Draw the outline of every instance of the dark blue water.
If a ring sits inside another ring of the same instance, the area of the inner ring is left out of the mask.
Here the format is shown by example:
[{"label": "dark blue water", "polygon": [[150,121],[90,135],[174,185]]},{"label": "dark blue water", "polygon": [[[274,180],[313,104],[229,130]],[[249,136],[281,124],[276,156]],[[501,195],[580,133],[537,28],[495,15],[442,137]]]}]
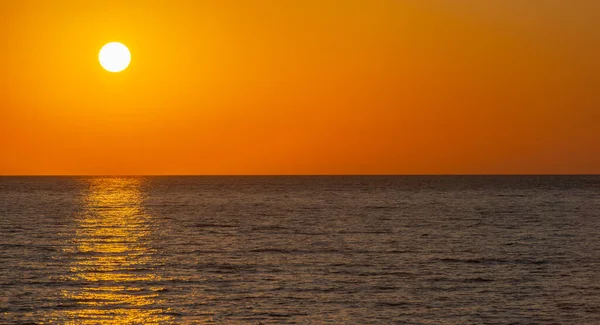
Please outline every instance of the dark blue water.
[{"label": "dark blue water", "polygon": [[461,324],[600,324],[600,176],[496,176],[382,177],[157,177],[100,178],[0,177],[0,324]]}]

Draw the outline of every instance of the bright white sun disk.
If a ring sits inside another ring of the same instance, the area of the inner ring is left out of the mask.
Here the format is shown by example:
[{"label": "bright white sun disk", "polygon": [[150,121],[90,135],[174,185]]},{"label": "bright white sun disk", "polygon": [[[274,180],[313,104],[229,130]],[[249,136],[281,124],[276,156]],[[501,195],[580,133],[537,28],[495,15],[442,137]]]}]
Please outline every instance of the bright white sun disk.
[{"label": "bright white sun disk", "polygon": [[117,42],[112,42],[103,46],[99,54],[99,60],[102,67],[108,71],[113,72],[118,72],[122,71],[128,67],[130,63],[131,59],[131,55],[128,49],[124,44]]}]

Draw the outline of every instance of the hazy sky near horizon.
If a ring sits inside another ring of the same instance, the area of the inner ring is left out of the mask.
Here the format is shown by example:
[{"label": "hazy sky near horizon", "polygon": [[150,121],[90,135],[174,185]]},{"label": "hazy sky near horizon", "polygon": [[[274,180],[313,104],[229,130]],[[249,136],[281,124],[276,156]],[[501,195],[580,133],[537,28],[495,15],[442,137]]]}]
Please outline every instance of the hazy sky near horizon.
[{"label": "hazy sky near horizon", "polygon": [[[600,0],[556,0],[534,1],[510,0],[423,0],[189,1],[14,1],[0,2],[0,69],[0,174],[361,174],[600,173]],[[119,40],[130,48],[133,58],[129,69],[115,75],[100,68],[97,56],[101,46]]]}]

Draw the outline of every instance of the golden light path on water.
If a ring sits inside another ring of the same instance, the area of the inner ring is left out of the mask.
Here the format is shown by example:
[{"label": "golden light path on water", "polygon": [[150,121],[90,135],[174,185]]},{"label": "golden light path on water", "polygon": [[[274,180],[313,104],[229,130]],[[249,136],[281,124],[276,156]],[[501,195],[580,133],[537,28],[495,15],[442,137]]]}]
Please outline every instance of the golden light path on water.
[{"label": "golden light path on water", "polygon": [[173,319],[168,310],[161,308],[160,291],[165,289],[157,282],[163,280],[156,270],[160,262],[156,260],[156,253],[151,244],[154,227],[152,217],[143,210],[141,187],[144,179],[134,178],[93,178],[88,180],[89,190],[84,199],[85,210],[78,217],[73,239],[73,260],[70,267],[71,277],[66,281],[81,283],[76,289],[63,290],[63,298],[76,303],[76,308],[68,309],[54,316],[50,322],[65,324],[159,324],[172,323]]}]

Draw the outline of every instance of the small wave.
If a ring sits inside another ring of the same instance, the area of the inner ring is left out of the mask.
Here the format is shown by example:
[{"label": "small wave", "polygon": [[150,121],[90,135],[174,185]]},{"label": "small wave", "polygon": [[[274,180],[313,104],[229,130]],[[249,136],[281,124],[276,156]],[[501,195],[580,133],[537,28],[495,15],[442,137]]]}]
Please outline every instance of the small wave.
[{"label": "small wave", "polygon": [[379,210],[390,210],[399,209],[399,207],[397,206],[367,206],[364,208],[368,209]]},{"label": "small wave", "polygon": [[253,226],[252,231],[257,231],[274,230],[285,230],[289,229],[289,228],[281,226],[277,226],[273,225],[274,226],[260,226],[254,227]]},{"label": "small wave", "polygon": [[249,250],[249,252],[254,253],[282,253],[286,254],[295,253],[301,253],[304,251],[298,250],[282,249],[270,248],[266,248],[264,249],[255,249]]},{"label": "small wave", "polygon": [[378,230],[376,231],[346,231],[342,230],[337,232],[339,234],[392,234],[395,232],[389,231]]},{"label": "small wave", "polygon": [[252,249],[247,252],[254,253],[269,253],[292,254],[336,254],[357,253],[361,253],[357,251],[335,250],[337,249],[325,250],[310,250],[288,249],[266,248],[264,249]]},{"label": "small wave", "polygon": [[376,286],[372,287],[373,290],[386,291],[394,291],[399,289],[398,287],[390,286]]},{"label": "small wave", "polygon": [[193,227],[198,228],[233,228],[238,227],[234,225],[222,224],[212,224],[208,223],[204,224],[201,223],[193,225]]},{"label": "small wave", "polygon": [[394,307],[407,306],[411,305],[411,303],[407,302],[381,302],[377,303],[378,306],[387,307]]},{"label": "small wave", "polygon": [[215,250],[206,250],[198,249],[190,252],[190,254],[220,254],[224,253],[223,251]]},{"label": "small wave", "polygon": [[[461,263],[476,264],[483,263],[484,261],[484,259],[469,259],[449,258],[436,258],[438,259],[433,259],[436,261],[450,263]],[[499,261],[494,259],[493,261],[503,262],[505,261]]]},{"label": "small wave", "polygon": [[474,278],[470,278],[462,279],[461,282],[468,283],[488,282],[494,282],[495,280],[487,278],[480,277],[476,277]]},{"label": "small wave", "polygon": [[488,258],[467,258],[463,259],[459,258],[436,258],[435,261],[450,263],[455,263],[478,264],[506,264],[510,263],[521,264],[532,264],[537,265],[549,263],[549,261],[543,260],[519,259],[514,259]]}]

